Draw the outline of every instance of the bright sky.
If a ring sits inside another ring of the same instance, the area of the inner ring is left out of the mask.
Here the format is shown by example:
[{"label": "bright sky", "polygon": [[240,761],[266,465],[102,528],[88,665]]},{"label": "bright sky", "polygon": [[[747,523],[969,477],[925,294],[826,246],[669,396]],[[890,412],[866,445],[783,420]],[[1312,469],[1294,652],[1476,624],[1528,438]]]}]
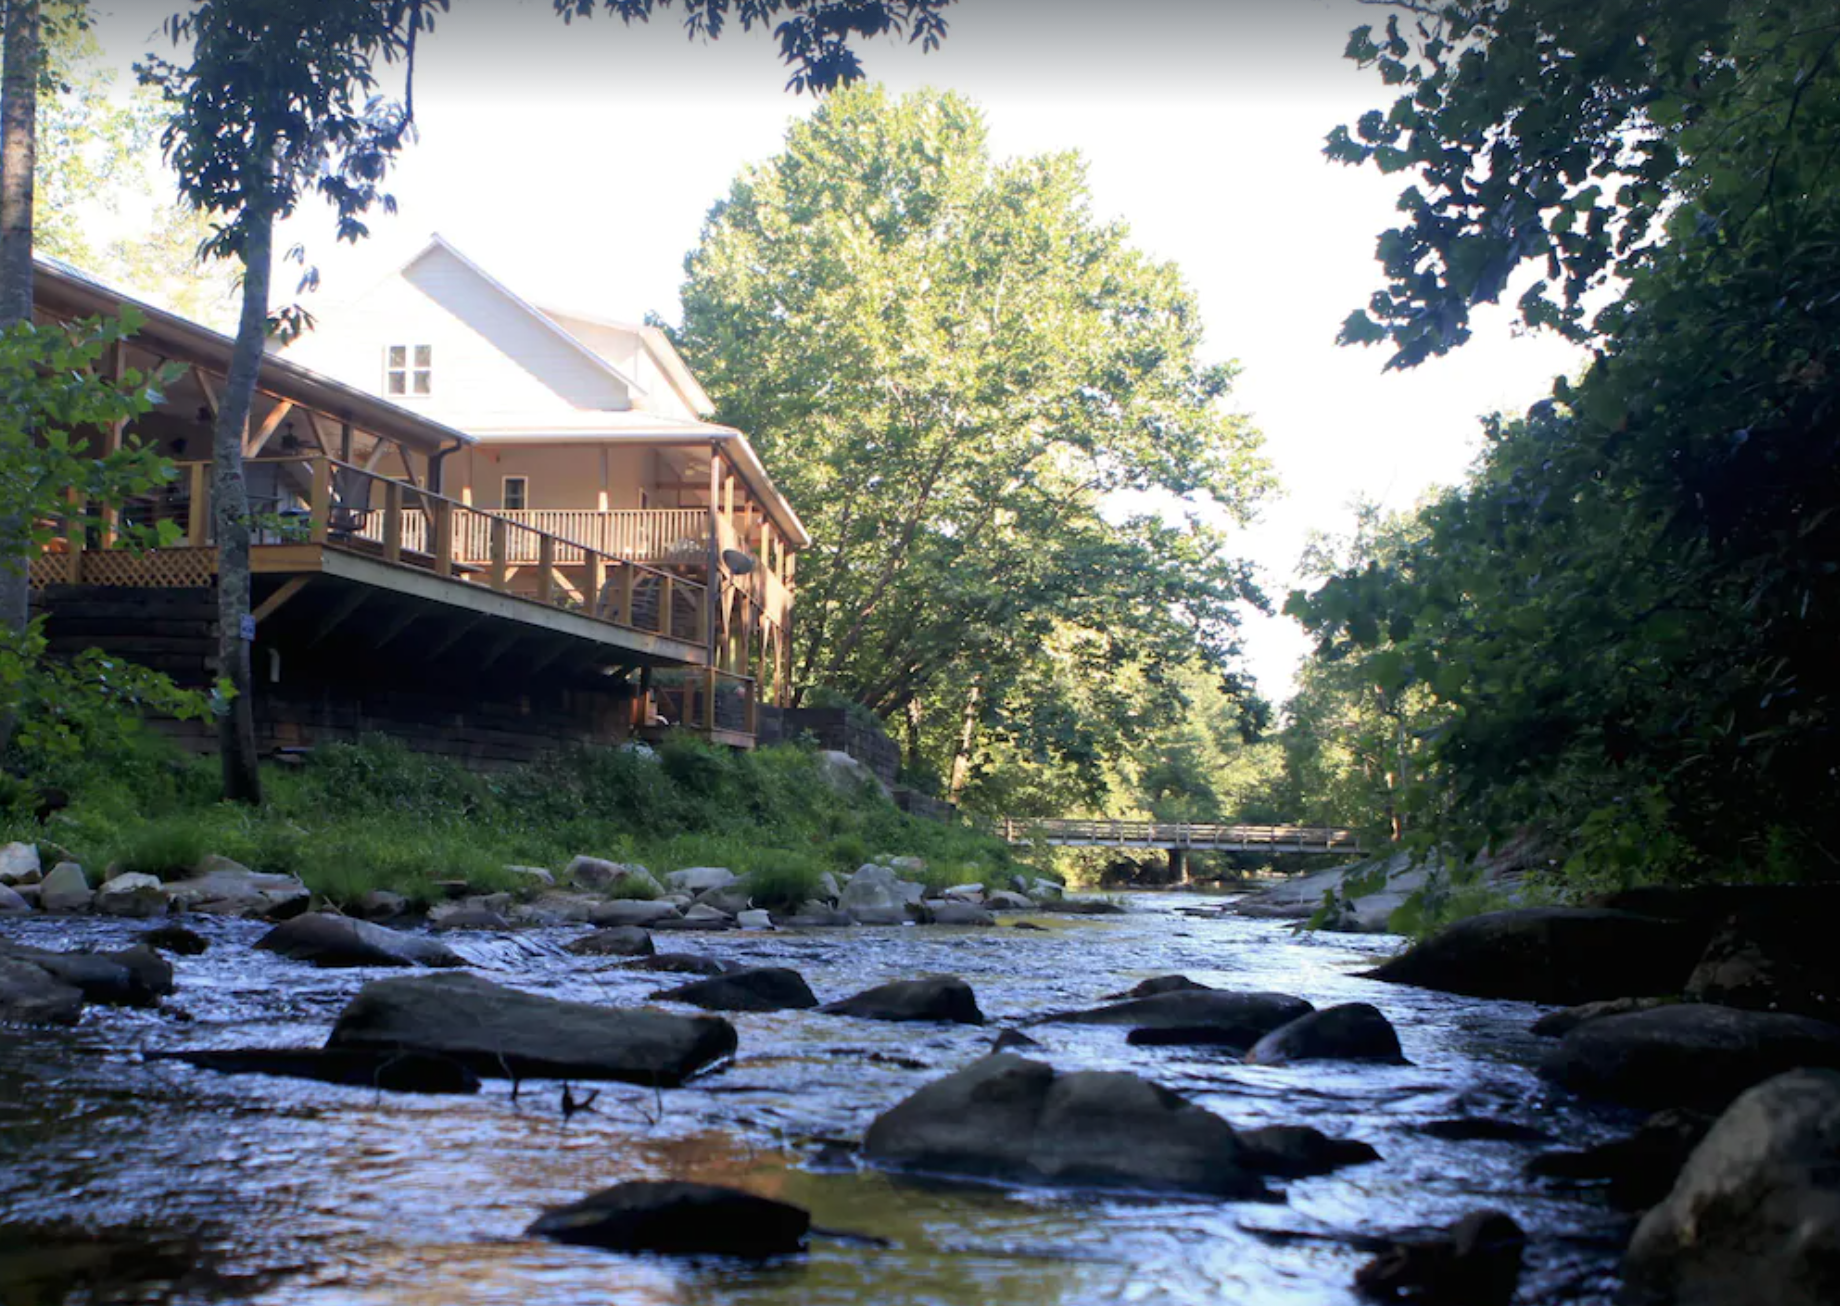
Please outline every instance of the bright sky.
[{"label": "bright sky", "polygon": [[[1280,605],[1311,530],[1342,531],[1357,495],[1408,508],[1432,485],[1457,481],[1475,452],[1478,415],[1528,404],[1581,359],[1556,339],[1515,337],[1506,312],[1486,314],[1465,350],[1406,375],[1381,373],[1382,353],[1334,347],[1336,325],[1378,285],[1373,240],[1391,221],[1400,181],[1326,162],[1319,151],[1328,130],[1388,101],[1387,88],[1340,57],[1349,28],[1385,16],[1346,0],[958,0],[945,46],[933,54],[881,41],[861,47],[870,75],[900,90],[929,86],[959,90],[983,105],[999,155],[1078,149],[1088,160],[1095,213],[1127,222],[1140,248],[1179,264],[1203,307],[1209,357],[1241,364],[1235,404],[1259,426],[1283,489],[1241,540]],[[743,165],[775,154],[789,120],[811,110],[810,99],[790,95],[771,37],[732,30],[713,46],[691,45],[674,8],[633,29],[603,17],[564,27],[547,0],[460,0],[422,47],[415,96],[421,136],[394,178],[398,215],[377,215],[367,244],[335,247],[317,213],[288,235],[307,244],[329,302],[353,293],[407,257],[436,229],[527,299],[635,320],[648,310],[676,319],[683,262],[707,212]],[[1247,617],[1247,661],[1267,697],[1284,699],[1308,641],[1288,618]],[[155,29],[174,0],[118,0],[99,26],[106,48],[121,63],[162,44]]]}]

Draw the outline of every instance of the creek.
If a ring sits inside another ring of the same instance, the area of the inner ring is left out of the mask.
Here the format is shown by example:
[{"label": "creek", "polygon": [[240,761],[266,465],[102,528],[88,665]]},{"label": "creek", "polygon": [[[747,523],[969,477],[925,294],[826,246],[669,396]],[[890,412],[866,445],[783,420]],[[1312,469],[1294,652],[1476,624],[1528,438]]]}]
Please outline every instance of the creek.
[{"label": "creek", "polygon": [[[1582,1146],[1626,1131],[1634,1119],[1542,1085],[1531,1069],[1543,1043],[1527,1032],[1538,1008],[1379,984],[1354,975],[1400,945],[1393,936],[1295,935],[1286,924],[1217,914],[1222,899],[1175,893],[1132,895],[1122,917],[1036,917],[1043,931],[926,927],[656,936],[659,948],[800,970],[823,1001],[892,979],[949,971],[968,979],[992,1025],[982,1028],[885,1024],[805,1012],[732,1015],[741,1043],[735,1062],[674,1091],[604,1084],[592,1109],[564,1120],[558,1083],[489,1081],[475,1098],[397,1095],[266,1076],[226,1076],[144,1056],[155,1049],[318,1045],[370,971],[319,970],[250,949],[262,924],[186,918],[212,941],[205,955],[173,958],[179,989],[157,1012],[91,1008],[73,1030],[0,1029],[0,1299],[7,1306],[245,1302],[273,1306],[1067,1306],[1109,1302],[1269,1306],[1357,1303],[1351,1274],[1366,1257],[1350,1238],[1443,1224],[1483,1205],[1507,1210],[1531,1235],[1522,1302],[1609,1302],[1627,1225],[1592,1194],[1555,1190],[1522,1174],[1538,1143],[1445,1140],[1420,1132],[1425,1123],[1465,1115],[1510,1120],[1546,1131],[1553,1146]],[[1088,1006],[1147,977],[1172,972],[1218,987],[1293,993],[1319,1005],[1369,1000],[1394,1022],[1410,1065],[1244,1066],[1218,1049],[1126,1046],[1124,1029],[1051,1024],[1028,1029],[1057,1068],[1132,1069],[1241,1125],[1304,1124],[1374,1144],[1382,1161],[1282,1185],[1282,1205],[1068,1193],[915,1181],[853,1167],[824,1141],[856,1139],[875,1114],[987,1049],[996,1028],[1049,1011]],[[762,1266],[622,1256],[521,1238],[540,1209],[636,1177],[731,1183],[809,1207],[817,1225],[866,1239],[815,1238],[808,1256]],[[559,997],[627,1005],[680,980],[563,952],[579,929],[442,936],[492,980]],[[147,923],[41,917],[0,924],[7,939],[53,948],[121,947]],[[69,1276],[112,1256],[105,1292],[65,1294]]]}]

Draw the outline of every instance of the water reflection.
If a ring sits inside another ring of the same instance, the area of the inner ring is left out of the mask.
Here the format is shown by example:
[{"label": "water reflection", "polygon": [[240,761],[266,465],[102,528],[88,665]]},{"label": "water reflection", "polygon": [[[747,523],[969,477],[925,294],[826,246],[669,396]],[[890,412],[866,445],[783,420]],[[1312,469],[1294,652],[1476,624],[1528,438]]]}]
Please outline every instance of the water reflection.
[{"label": "water reflection", "polygon": [[[884,1025],[798,1012],[740,1016],[741,1054],[730,1068],[668,1094],[609,1084],[593,1112],[561,1120],[558,1084],[490,1085],[475,1099],[401,1097],[285,1079],[222,1076],[139,1055],[152,1049],[318,1043],[366,973],[316,970],[247,950],[261,926],[207,921],[211,952],[175,961],[182,988],[165,1013],[92,1012],[75,1031],[0,1033],[0,1211],[9,1231],[88,1230],[182,1229],[203,1277],[145,1276],[165,1296],[71,1297],[70,1301],[249,1302],[275,1306],[471,1306],[885,1304],[889,1306],[1074,1306],[1081,1303],[1352,1303],[1350,1232],[1444,1223],[1482,1203],[1508,1208],[1536,1237],[1529,1300],[1606,1301],[1615,1227],[1591,1200],[1540,1191],[1521,1177],[1528,1144],[1440,1140],[1417,1132],[1426,1121],[1464,1113],[1535,1123],[1564,1143],[1603,1136],[1619,1119],[1548,1095],[1532,1074],[1531,1008],[1379,986],[1355,976],[1394,940],[1293,936],[1279,923],[1180,916],[1203,899],[1157,895],[1123,918],[1047,920],[1049,931],[858,930],[817,934],[699,936],[687,945],[736,962],[795,966],[825,1000],[886,980],[945,970],[966,976],[995,1024],[1091,1003],[1146,976],[1177,971],[1216,986],[1293,992],[1319,1003],[1373,1000],[1399,1025],[1407,1067],[1245,1067],[1210,1049],[1128,1047],[1121,1028],[1049,1025],[1030,1029],[1057,1067],[1138,1069],[1241,1124],[1305,1123],[1376,1144],[1384,1162],[1289,1184],[1285,1205],[1232,1205],[923,1185],[870,1172],[818,1172],[803,1165],[818,1141],[856,1137],[876,1112],[986,1049],[992,1030]],[[683,1178],[732,1183],[809,1206],[819,1227],[870,1234],[888,1245],[818,1238],[809,1257],[767,1266],[671,1262],[528,1242],[520,1232],[541,1208],[627,1178]],[[456,945],[491,978],[560,997],[637,1002],[671,979],[565,955],[566,933],[463,937]],[[117,946],[135,927],[124,922],[28,920],[4,928],[45,946]],[[0,1299],[29,1306],[63,1297],[26,1297],[16,1281]]]}]

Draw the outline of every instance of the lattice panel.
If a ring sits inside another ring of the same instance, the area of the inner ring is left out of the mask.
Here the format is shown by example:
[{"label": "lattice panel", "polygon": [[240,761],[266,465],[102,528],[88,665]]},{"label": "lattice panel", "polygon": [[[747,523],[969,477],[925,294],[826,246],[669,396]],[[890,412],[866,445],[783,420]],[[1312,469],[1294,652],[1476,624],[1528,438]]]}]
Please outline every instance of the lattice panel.
[{"label": "lattice panel", "polygon": [[67,554],[42,554],[31,559],[28,572],[29,584],[32,589],[41,589],[49,586],[69,584],[73,580],[72,556]]},{"label": "lattice panel", "polygon": [[211,548],[161,549],[140,554],[124,551],[90,551],[81,555],[80,584],[106,587],[149,588],[202,588],[214,585],[216,572],[216,550]]}]

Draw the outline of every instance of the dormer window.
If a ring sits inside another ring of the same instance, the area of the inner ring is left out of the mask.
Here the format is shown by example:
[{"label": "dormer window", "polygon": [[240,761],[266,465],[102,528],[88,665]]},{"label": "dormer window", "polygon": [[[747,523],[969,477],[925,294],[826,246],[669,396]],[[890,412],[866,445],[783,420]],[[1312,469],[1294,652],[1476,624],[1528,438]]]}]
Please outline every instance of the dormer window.
[{"label": "dormer window", "polygon": [[392,397],[413,396],[426,396],[432,394],[432,346],[425,344],[411,345],[390,345],[386,347],[385,394]]}]

